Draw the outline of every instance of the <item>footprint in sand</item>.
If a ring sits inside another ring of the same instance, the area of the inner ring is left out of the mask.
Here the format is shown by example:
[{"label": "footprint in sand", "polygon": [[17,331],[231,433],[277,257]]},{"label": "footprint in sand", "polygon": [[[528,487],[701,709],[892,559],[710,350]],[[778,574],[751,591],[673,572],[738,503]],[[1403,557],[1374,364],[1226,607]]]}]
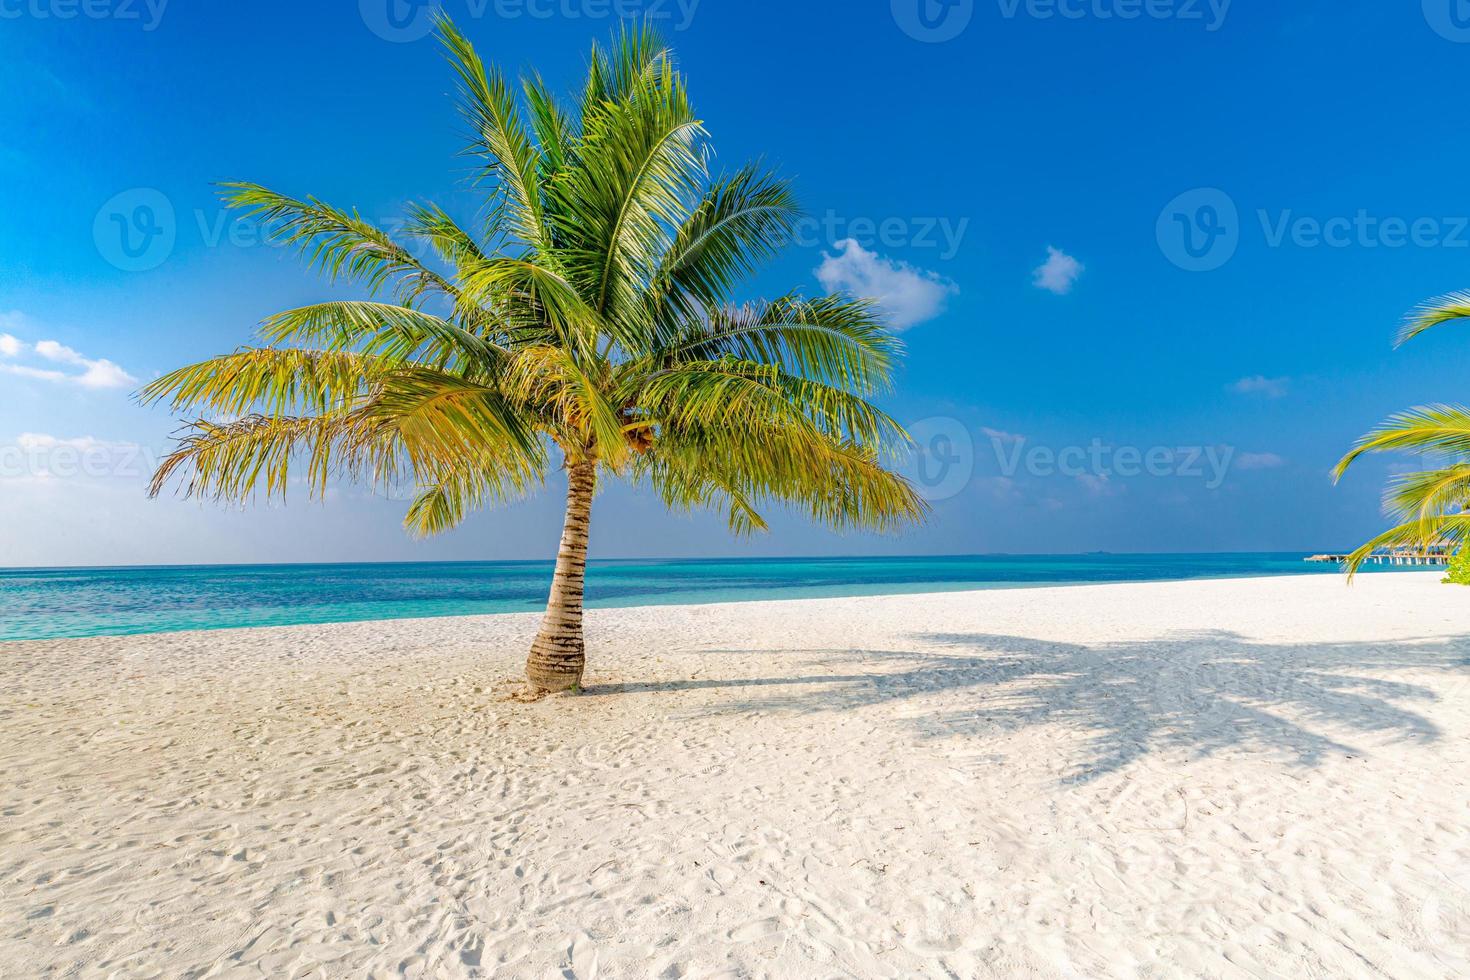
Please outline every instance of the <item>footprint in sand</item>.
[{"label": "footprint in sand", "polygon": [[768,918],[748,923],[737,928],[729,934],[730,941],[736,943],[752,942],[779,933],[782,925],[778,919]]}]

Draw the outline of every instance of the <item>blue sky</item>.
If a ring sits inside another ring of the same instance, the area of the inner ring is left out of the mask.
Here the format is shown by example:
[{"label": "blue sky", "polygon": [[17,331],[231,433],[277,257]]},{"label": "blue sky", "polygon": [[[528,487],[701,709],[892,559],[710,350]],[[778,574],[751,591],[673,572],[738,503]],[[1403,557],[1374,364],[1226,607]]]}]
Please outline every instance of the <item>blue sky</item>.
[{"label": "blue sky", "polygon": [[[929,455],[915,464],[936,507],[930,524],[896,537],[841,537],[782,518],[771,536],[732,541],[717,518],[666,516],[655,502],[617,488],[598,498],[593,547],[597,556],[1340,549],[1381,527],[1378,498],[1395,460],[1371,460],[1337,488],[1326,473],[1353,439],[1395,409],[1463,398],[1465,337],[1447,332],[1392,351],[1396,323],[1421,300],[1470,285],[1470,216],[1462,91],[1470,64],[1470,6],[1460,0],[1395,3],[1312,0],[921,0],[804,4],[719,0],[452,0],[444,5],[492,61],[536,68],[568,92],[579,80],[588,43],[615,28],[615,12],[650,14],[674,41],[723,164],[763,157],[793,177],[812,220],[749,295],[843,287],[883,297],[910,350],[890,411],[912,426]],[[165,448],[174,420],[131,399],[135,386],[170,368],[248,343],[255,323],[276,310],[341,294],[215,202],[213,181],[246,178],[392,220],[407,200],[434,199],[467,218],[479,199],[464,186],[450,74],[412,5],[388,0],[226,5],[180,0],[0,0],[0,358],[0,565],[550,557],[559,524],[559,489],[429,542],[412,542],[397,527],[404,505],[343,486],[328,500],[235,508],[143,498],[146,462]]]}]

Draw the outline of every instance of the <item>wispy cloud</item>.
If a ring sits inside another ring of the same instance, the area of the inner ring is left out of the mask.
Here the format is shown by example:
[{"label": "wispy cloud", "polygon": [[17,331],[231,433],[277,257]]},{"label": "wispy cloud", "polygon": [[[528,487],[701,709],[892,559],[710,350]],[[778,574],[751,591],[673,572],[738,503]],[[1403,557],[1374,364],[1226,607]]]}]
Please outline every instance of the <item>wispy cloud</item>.
[{"label": "wispy cloud", "polygon": [[88,388],[108,388],[125,387],[136,383],[136,379],[114,363],[105,359],[90,359],[70,348],[53,341],[44,340],[35,344],[36,353],[49,361],[83,369],[82,374],[67,375],[67,380]]},{"label": "wispy cloud", "polygon": [[874,300],[889,317],[891,326],[896,330],[906,330],[943,313],[949,296],[959,293],[956,284],[935,273],[916,268],[902,261],[888,259],[866,250],[856,240],[848,239],[837,243],[838,255],[823,253],[823,263],[814,271],[818,279],[828,291],[844,291],[859,297]]},{"label": "wispy cloud", "polygon": [[1084,473],[1076,477],[1077,482],[1093,497],[1111,497],[1125,493],[1127,489],[1125,485],[1113,482],[1107,474],[1096,475]]},{"label": "wispy cloud", "polygon": [[1286,460],[1277,454],[1268,452],[1264,453],[1240,453],[1235,460],[1235,465],[1242,470],[1256,470],[1280,468],[1286,464]]},{"label": "wispy cloud", "polygon": [[57,383],[68,381],[68,375],[64,372],[19,365],[0,364],[0,372],[31,379]]},{"label": "wispy cloud", "polygon": [[16,439],[16,445],[25,451],[41,451],[65,448],[83,452],[121,450],[135,450],[140,447],[135,443],[103,440],[90,436],[71,438],[64,438],[42,433],[22,433]]},{"label": "wispy cloud", "polygon": [[1036,287],[1059,295],[1069,294],[1073,289],[1077,280],[1086,269],[1080,261],[1057,248],[1048,245],[1048,259],[1033,271],[1033,282]]},{"label": "wispy cloud", "polygon": [[[137,379],[111,360],[90,358],[56,341],[43,339],[31,345],[6,331],[0,334],[0,356],[10,361],[30,356],[54,364],[60,364],[72,370],[63,370],[22,363],[0,363],[0,372],[50,383],[73,384],[90,389],[107,389],[128,387],[137,383]],[[0,315],[0,328],[23,329],[32,325],[27,317],[17,311]]]},{"label": "wispy cloud", "polygon": [[1269,378],[1262,375],[1255,375],[1238,380],[1228,387],[1237,394],[1254,395],[1270,398],[1277,398],[1284,397],[1289,391],[1290,379],[1286,377]]},{"label": "wispy cloud", "polygon": [[1026,441],[1026,436],[990,427],[982,427],[980,432],[997,443],[1009,443],[1022,442]]}]

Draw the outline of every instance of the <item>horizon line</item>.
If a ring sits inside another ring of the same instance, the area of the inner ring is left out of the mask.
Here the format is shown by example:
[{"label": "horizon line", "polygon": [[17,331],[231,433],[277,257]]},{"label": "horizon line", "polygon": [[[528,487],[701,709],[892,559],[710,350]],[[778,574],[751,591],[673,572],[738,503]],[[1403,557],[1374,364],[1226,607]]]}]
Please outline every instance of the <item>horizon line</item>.
[{"label": "horizon line", "polygon": [[[1331,551],[1291,550],[1197,551],[1117,551],[1098,550],[1086,552],[1002,552],[829,555],[669,557],[617,557],[589,559],[588,565],[647,563],[671,564],[704,562],[897,560],[1006,558],[1039,559],[1112,557],[1136,558],[1167,557],[1286,556],[1339,553]],[[554,565],[554,557],[527,559],[488,559],[396,560],[165,563],[19,566],[0,565],[0,574],[23,572],[218,569],[239,568],[294,568],[362,566],[457,565]]]}]

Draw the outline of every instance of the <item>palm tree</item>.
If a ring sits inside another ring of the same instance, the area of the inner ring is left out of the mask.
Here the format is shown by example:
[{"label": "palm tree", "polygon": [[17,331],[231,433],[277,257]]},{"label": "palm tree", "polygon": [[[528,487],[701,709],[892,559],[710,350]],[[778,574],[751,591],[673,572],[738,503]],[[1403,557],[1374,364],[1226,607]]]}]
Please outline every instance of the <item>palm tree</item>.
[{"label": "palm tree", "polygon": [[[410,207],[402,245],[355,213],[243,183],[226,184],[226,200],[258,217],[329,276],[365,286],[369,300],[329,302],[282,312],[263,321],[262,344],[175,371],[147,386],[142,398],[193,415],[153,479],[152,494],[177,481],[186,495],[233,500],[284,494],[294,468],[305,467],[309,491],[318,496],[337,477],[414,490],[404,525],[421,536],[455,527],[472,509],[530,493],[559,462],[567,477],[565,522],[543,625],[530,650],[526,674],[534,690],[554,691],[577,687],[584,671],[583,588],[593,496],[600,480],[620,477],[654,489],[669,507],[713,506],[738,534],[765,529],[764,506],[786,505],[834,528],[891,529],[925,514],[915,489],[884,465],[907,441],[901,427],[867,400],[887,387],[902,348],[871,304],[834,295],[736,304],[732,291],[788,238],[799,215],[789,185],[755,164],[715,176],[708,141],[670,52],[649,29],[625,29],[609,51],[595,45],[574,114],[533,73],[522,78],[521,99],[447,19],[438,30],[456,72],[478,178],[491,188],[483,230],[474,235],[435,205]],[[421,261],[412,245],[424,245],[437,258]]]},{"label": "palm tree", "polygon": [[[1355,574],[1365,560],[1380,548],[1404,547],[1424,550],[1441,545],[1470,547],[1470,461],[1470,410],[1463,406],[1437,405],[1415,409],[1394,416],[1362,438],[1336,466],[1333,478],[1340,480],[1350,465],[1367,452],[1405,451],[1446,457],[1444,466],[1396,477],[1385,496],[1385,509],[1400,523],[1366,543],[1347,558],[1348,573]],[[1436,326],[1470,319],[1470,292],[1452,294],[1425,305],[1411,316],[1397,339],[1398,346]]]}]

